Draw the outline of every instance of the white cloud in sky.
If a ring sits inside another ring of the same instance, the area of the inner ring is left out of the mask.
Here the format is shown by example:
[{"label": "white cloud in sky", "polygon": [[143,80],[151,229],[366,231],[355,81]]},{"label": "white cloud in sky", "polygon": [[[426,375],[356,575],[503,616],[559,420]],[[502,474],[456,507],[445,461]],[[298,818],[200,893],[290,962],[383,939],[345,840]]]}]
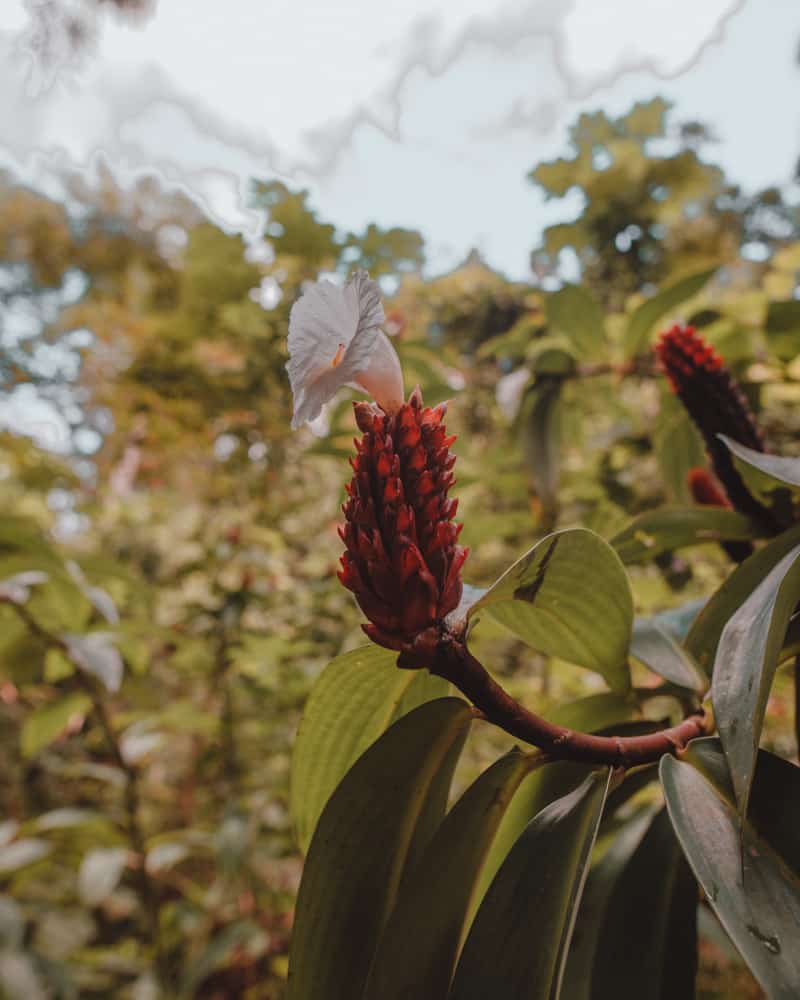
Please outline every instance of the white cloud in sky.
[{"label": "white cloud in sky", "polygon": [[[758,25],[763,37],[786,39],[793,0],[711,0],[571,0],[533,0],[488,6],[484,0],[410,0],[402,5],[375,4],[373,0],[274,0],[268,5],[248,0],[192,0],[191,5],[161,0],[152,19],[135,30],[109,19],[102,27],[96,54],[49,89],[35,95],[19,47],[25,20],[22,0],[5,0],[0,15],[0,158],[32,177],[44,178],[51,164],[89,165],[101,153],[124,178],[149,170],[191,193],[220,224],[256,236],[264,220],[246,204],[249,178],[279,175],[290,183],[308,185],[324,213],[339,225],[355,228],[369,221],[421,227],[432,245],[435,266],[455,262],[472,245],[479,245],[492,261],[514,273],[524,273],[527,253],[548,214],[523,176],[534,162],[562,151],[565,125],[589,99],[602,103],[670,90],[661,82],[697,63],[696,73],[735,43],[726,41],[745,20]],[[714,84],[744,85],[724,65]],[[756,73],[744,82],[752,93],[759,91]],[[702,117],[691,108],[681,107],[684,117]],[[726,94],[717,94],[717,107],[724,110]],[[749,128],[750,117],[732,130]]]}]

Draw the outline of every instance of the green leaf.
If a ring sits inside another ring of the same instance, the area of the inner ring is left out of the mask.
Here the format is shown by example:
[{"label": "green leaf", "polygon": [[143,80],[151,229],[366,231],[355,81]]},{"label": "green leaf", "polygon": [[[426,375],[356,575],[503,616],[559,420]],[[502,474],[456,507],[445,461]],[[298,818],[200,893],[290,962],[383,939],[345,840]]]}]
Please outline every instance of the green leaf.
[{"label": "green leaf", "polygon": [[47,573],[39,570],[30,570],[26,572],[21,572],[7,578],[0,580],[0,600],[7,601],[16,604],[26,604],[31,594],[31,587],[45,583],[49,578]]},{"label": "green leaf", "polygon": [[8,876],[31,864],[35,863],[49,854],[52,848],[48,842],[39,838],[25,838],[14,841],[0,849],[0,876]]},{"label": "green leaf", "polygon": [[324,809],[311,842],[298,895],[290,955],[287,1000],[354,1000],[361,995],[378,940],[394,902],[417,820],[432,787],[455,746],[463,744],[471,718],[470,706],[458,699],[447,698],[429,702],[400,719],[360,757],[340,783]]},{"label": "green leaf", "polygon": [[395,665],[396,653],[371,644],[336,657],[318,678],[307,701],[294,746],[292,761],[290,810],[300,848],[305,852],[323,807],[340,780],[354,762],[388,727],[394,720],[426,701],[446,694],[449,685],[427,673],[399,670]]},{"label": "green leaf", "polygon": [[711,693],[722,745],[729,764],[733,785],[742,816],[746,814],[747,804],[767,701],[790,618],[800,598],[800,545],[784,556],[732,616],[723,630],[716,652]]},{"label": "green leaf", "polygon": [[752,523],[746,516],[734,511],[720,508],[685,507],[663,507],[637,515],[622,531],[616,534],[610,541],[624,564],[628,565],[651,560],[661,553],[689,546],[725,540],[747,540],[753,537],[755,529]]},{"label": "green leaf", "polygon": [[21,749],[23,756],[31,758],[60,735],[74,716],[87,714],[91,707],[91,700],[88,695],[82,692],[74,692],[39,707],[28,714],[23,723],[21,734]]},{"label": "green leaf", "polygon": [[552,713],[548,713],[549,720],[557,725],[580,732],[594,732],[612,727],[629,720],[636,711],[636,702],[613,692],[603,692],[559,705]]},{"label": "green leaf", "polygon": [[604,769],[587,777],[575,791],[548,806],[532,820],[515,844],[487,892],[470,930],[457,969],[449,1000],[484,1000],[489,997],[541,1000],[558,996],[571,934],[607,792],[611,769]]},{"label": "green leaf", "polygon": [[480,874],[472,902],[468,923],[470,923],[498,871],[515,843],[531,820],[548,805],[572,791],[593,772],[590,765],[572,762],[554,762],[536,770],[524,777],[516,794],[503,816]]},{"label": "green leaf", "polygon": [[697,940],[696,925],[698,901],[697,885],[674,833],[666,810],[662,809],[655,817],[615,884],[602,919],[592,975],[592,996],[600,1000],[610,997],[626,1000],[658,1000],[668,997],[694,997],[697,963]]},{"label": "green leaf", "polygon": [[751,492],[760,499],[769,502],[772,492],[789,488],[793,490],[800,490],[800,458],[771,455],[762,453],[742,445],[725,435],[717,435],[734,455],[734,463]]},{"label": "green leaf", "polygon": [[548,325],[552,329],[567,335],[576,349],[578,356],[585,360],[594,358],[601,354],[606,343],[604,325],[604,312],[601,306],[591,293],[582,286],[568,284],[546,298],[545,309]]},{"label": "green leaf", "polygon": [[771,540],[771,541],[740,564],[712,596],[695,620],[686,638],[685,647],[705,671],[711,672],[719,639],[729,619],[784,556],[800,543],[800,524]]},{"label": "green leaf", "polygon": [[[752,785],[747,821],[760,836],[769,842],[796,876],[800,880],[800,839],[796,833],[800,828],[800,768],[780,757],[765,750],[759,750],[756,765],[756,774]],[[734,794],[729,768],[719,739],[714,737],[693,740],[683,759],[697,768],[722,796],[733,802]]]},{"label": "green leaf", "polygon": [[470,618],[482,607],[520,638],[538,650],[601,673],[613,690],[624,693],[631,686],[627,655],[633,617],[633,601],[629,582],[621,562],[608,544],[596,534],[584,529],[568,529],[546,537],[510,567],[470,610]]},{"label": "green leaf", "polygon": [[512,750],[481,775],[453,807],[434,836],[426,852],[404,882],[395,907],[381,938],[364,1000],[399,1000],[412,996],[446,996],[477,879],[499,824],[521,781],[536,763],[536,756]]},{"label": "green leaf", "polygon": [[78,873],[78,892],[82,902],[88,906],[97,906],[109,897],[118,885],[127,864],[128,850],[122,847],[111,847],[109,848],[94,848],[84,855]]},{"label": "green leaf", "polygon": [[[561,993],[561,1000],[590,1000],[592,993],[592,970],[598,941],[605,919],[606,908],[616,881],[652,822],[657,807],[649,806],[640,810],[620,828],[616,828],[605,836],[610,842],[603,851],[603,830],[601,829],[595,854],[602,850],[600,858],[591,866],[577,914],[575,926],[568,954]],[[610,811],[612,795],[608,797],[606,812]]]},{"label": "green leaf", "polygon": [[681,409],[663,422],[655,431],[653,437],[653,449],[670,499],[678,503],[693,503],[687,482],[687,474],[692,467],[704,467],[706,462],[705,447],[701,437],[685,410]]},{"label": "green leaf", "polygon": [[626,357],[631,357],[643,352],[647,348],[649,335],[654,325],[684,302],[697,295],[718,269],[712,268],[686,277],[668,286],[643,303],[634,311],[629,319],[624,339],[624,352]]},{"label": "green leaf", "polygon": [[[710,753],[707,749],[699,762],[695,746],[707,741],[695,741],[680,762],[668,755],[661,759],[660,774],[670,818],[689,862],[719,920],[767,994],[773,998],[794,998],[800,977],[800,882],[788,870],[783,858],[749,821],[741,825],[731,788],[723,791],[725,764],[722,754],[717,754],[716,772],[720,784],[713,783],[694,764],[706,767]],[[796,841],[796,806],[788,802],[789,797],[800,798],[800,771],[784,761],[784,787],[772,790],[775,810],[789,809]],[[760,794],[758,774],[753,789],[753,803]]]},{"label": "green leaf", "polygon": [[119,692],[124,671],[124,665],[119,652],[113,642],[112,633],[97,631],[83,635],[68,634],[61,637],[66,644],[70,659],[85,672],[98,679],[109,692],[114,693]]},{"label": "green leaf", "polygon": [[782,301],[774,301],[769,303],[765,325],[769,346],[782,361],[792,361],[800,352],[800,300],[791,299]]},{"label": "green leaf", "polygon": [[549,512],[556,507],[559,481],[560,451],[559,409],[563,382],[559,379],[544,378],[538,380],[534,386],[526,395],[519,417],[523,450],[529,475],[537,495],[544,509]]},{"label": "green leaf", "polygon": [[708,689],[708,679],[689,655],[655,619],[637,619],[634,624],[630,653],[638,660],[660,676],[674,684],[702,693]]}]

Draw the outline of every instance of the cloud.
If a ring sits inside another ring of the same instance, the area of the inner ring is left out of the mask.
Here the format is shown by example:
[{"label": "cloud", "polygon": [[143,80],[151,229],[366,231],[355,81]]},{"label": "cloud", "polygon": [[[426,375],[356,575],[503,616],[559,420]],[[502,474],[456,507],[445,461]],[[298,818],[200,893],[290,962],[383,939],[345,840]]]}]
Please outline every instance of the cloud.
[{"label": "cloud", "polygon": [[496,153],[496,140],[514,131],[550,139],[570,103],[608,88],[627,73],[647,72],[661,80],[684,71],[724,36],[728,23],[742,7],[742,0],[617,1],[600,5],[594,0],[533,0],[502,3],[487,13],[485,0],[409,0],[405,5],[379,5],[363,0],[330,6],[329,0],[278,0],[267,7],[244,0],[193,0],[194,19],[166,2],[137,30],[111,22],[101,25],[92,51],[82,65],[67,65],[49,78],[32,76],[30,36],[16,17],[0,35],[0,84],[6,97],[0,109],[1,152],[6,163],[28,178],[42,182],[48,171],[70,166],[90,171],[101,156],[124,180],[149,172],[193,197],[220,225],[256,236],[264,221],[247,203],[249,177],[276,175],[293,182],[332,188],[366,141],[399,170],[415,161],[427,163],[422,173],[437,174],[436,159],[454,169],[485,170]]}]

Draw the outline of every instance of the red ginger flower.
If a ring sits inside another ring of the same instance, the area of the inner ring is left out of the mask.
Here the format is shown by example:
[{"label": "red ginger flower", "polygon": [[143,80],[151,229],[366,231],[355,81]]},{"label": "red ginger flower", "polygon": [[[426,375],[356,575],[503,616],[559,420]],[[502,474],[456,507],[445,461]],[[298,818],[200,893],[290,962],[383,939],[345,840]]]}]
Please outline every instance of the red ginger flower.
[{"label": "red ginger flower", "polygon": [[439,622],[459,604],[462,591],[460,572],[469,551],[456,543],[462,526],[453,522],[458,502],[447,495],[454,481],[452,470],[456,457],[448,451],[455,438],[446,434],[443,420],[447,404],[425,408],[418,387],[396,412],[389,416],[378,406],[364,402],[354,404],[356,421],[364,436],[356,442],[357,456],[350,461],[355,474],[347,487],[348,498],[343,508],[346,523],[338,530],[346,548],[341,560],[340,580],[354,595],[370,623],[362,627],[372,640],[395,651],[410,646],[419,635]]},{"label": "red ginger flower", "polygon": [[729,451],[717,435],[724,434],[736,441],[760,452],[765,451],[762,436],[741,390],[724,365],[721,356],[697,334],[693,327],[676,325],[661,335],[655,350],[674,393],[679,397],[703,438],[716,475],[734,508],[754,518],[771,529],[777,527],[772,513],[751,495],[736,469]]}]

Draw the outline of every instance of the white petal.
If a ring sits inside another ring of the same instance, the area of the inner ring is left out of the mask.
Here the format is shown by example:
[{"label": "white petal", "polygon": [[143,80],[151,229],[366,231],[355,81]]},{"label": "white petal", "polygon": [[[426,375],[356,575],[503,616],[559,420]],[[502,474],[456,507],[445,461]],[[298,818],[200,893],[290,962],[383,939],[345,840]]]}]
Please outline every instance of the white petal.
[{"label": "white petal", "polygon": [[291,309],[288,342],[290,357],[287,367],[295,402],[292,426],[296,427],[317,417],[322,407],[342,385],[355,380],[357,374],[369,368],[370,359],[381,334],[380,328],[384,315],[378,285],[362,270],[356,272],[342,290],[328,281],[316,282]]},{"label": "white petal", "polygon": [[402,371],[397,353],[388,337],[381,331],[371,354],[367,367],[356,376],[355,382],[371,396],[385,412],[390,414],[396,412],[404,402],[404,392]]}]

